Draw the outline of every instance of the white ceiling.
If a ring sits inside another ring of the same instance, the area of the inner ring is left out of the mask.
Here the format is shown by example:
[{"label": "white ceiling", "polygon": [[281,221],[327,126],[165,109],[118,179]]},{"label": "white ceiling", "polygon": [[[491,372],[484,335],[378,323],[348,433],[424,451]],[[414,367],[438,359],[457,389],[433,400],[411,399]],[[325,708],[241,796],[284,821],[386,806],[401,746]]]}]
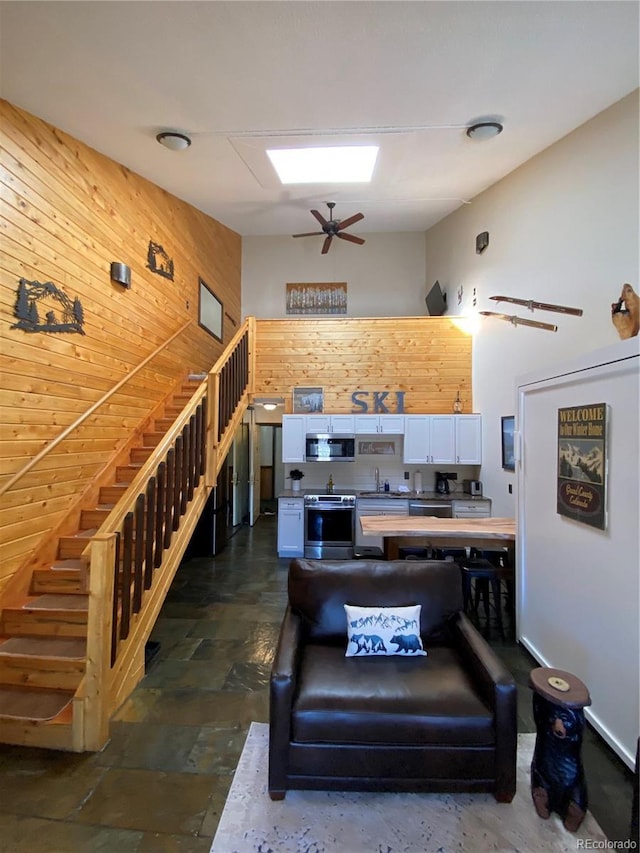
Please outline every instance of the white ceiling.
[{"label": "white ceiling", "polygon": [[[421,2],[356,0],[352,2],[231,2],[179,0],[175,2],[25,2],[0,3],[0,93],[6,100],[46,120],[183,199],[243,235],[276,235],[317,230],[308,210],[336,200],[336,219],[362,211],[366,219],[350,229],[351,233],[424,230],[590,118],[638,87],[638,2],[483,2]],[[379,142],[381,149],[372,184],[281,187],[264,154],[264,147],[328,142]],[[505,131],[494,140],[478,143],[467,139],[463,128],[481,117],[503,121]],[[164,129],[178,130],[191,136],[193,144],[186,152],[170,152],[155,141],[155,134]]]}]

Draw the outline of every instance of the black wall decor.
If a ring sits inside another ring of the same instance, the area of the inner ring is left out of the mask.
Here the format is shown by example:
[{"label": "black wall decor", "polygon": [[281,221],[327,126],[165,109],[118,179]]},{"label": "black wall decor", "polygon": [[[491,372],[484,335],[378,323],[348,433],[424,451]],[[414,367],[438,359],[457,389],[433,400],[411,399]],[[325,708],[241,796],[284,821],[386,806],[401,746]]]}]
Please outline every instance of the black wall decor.
[{"label": "black wall decor", "polygon": [[476,237],[476,253],[481,254],[487,247],[489,243],[489,231],[479,233]]},{"label": "black wall decor", "polygon": [[148,261],[147,266],[151,271],[168,279],[173,281],[174,277],[174,265],[173,261],[167,254],[162,246],[150,240],[148,250]]},{"label": "black wall decor", "polygon": [[[63,332],[85,334],[83,329],[84,313],[81,304],[77,296],[73,301],[51,282],[42,283],[21,278],[18,287],[14,315],[19,321],[10,327],[17,328],[27,332]],[[40,317],[43,312],[45,316],[44,322]]]}]

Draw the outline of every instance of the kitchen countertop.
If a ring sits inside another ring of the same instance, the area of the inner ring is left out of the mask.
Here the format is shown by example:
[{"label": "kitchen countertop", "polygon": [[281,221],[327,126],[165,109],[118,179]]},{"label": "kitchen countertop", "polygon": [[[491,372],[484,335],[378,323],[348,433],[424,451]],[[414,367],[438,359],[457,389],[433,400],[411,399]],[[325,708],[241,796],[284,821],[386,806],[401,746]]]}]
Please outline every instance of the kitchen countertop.
[{"label": "kitchen countertop", "polygon": [[[385,491],[377,492],[370,490],[346,489],[336,489],[332,494],[341,495],[354,495],[359,498],[374,499],[400,499],[416,501],[439,501],[444,503],[454,501],[476,502],[481,500],[490,501],[490,498],[483,496],[473,496],[463,492],[445,494],[434,492],[424,492],[419,493],[413,492]],[[297,491],[286,489],[279,493],[278,497],[290,498],[295,497],[304,497],[308,495],[315,495],[326,494],[322,487]]]}]

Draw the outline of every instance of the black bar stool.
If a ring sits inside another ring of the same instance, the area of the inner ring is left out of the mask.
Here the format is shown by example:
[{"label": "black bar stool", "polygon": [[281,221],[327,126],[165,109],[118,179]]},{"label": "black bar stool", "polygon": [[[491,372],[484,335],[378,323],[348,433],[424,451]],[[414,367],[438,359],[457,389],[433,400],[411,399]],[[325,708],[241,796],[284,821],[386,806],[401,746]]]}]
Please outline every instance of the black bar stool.
[{"label": "black bar stool", "polygon": [[510,614],[510,627],[514,626],[513,611],[513,586],[514,576],[513,569],[509,564],[507,551],[480,551],[472,548],[471,556],[458,559],[462,577],[465,612],[477,619],[479,603],[483,606],[485,624],[484,633],[489,637],[491,630],[491,607],[494,610],[497,628],[501,639],[505,636],[502,615],[501,587],[503,582],[506,588],[507,608]]}]

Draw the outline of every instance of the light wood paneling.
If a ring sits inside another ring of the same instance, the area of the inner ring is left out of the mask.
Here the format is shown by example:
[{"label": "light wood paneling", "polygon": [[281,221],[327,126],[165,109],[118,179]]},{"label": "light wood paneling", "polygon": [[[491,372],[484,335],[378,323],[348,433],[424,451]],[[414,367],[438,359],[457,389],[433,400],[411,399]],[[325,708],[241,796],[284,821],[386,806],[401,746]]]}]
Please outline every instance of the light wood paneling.
[{"label": "light wood paneling", "polygon": [[353,404],[351,396],[354,391],[368,392],[369,412],[373,413],[373,392],[390,392],[385,401],[392,413],[396,411],[396,391],[404,392],[404,409],[406,413],[450,413],[459,389],[464,413],[472,412],[472,339],[450,319],[425,317],[379,319],[324,319],[258,320],[256,324],[256,366],[255,395],[284,396],[287,413],[291,411],[292,388],[296,386],[319,386],[324,388],[324,411],[331,413],[363,412]]},{"label": "light wood paneling", "polygon": [[[6,482],[70,424],[145,359],[189,319],[193,320],[183,333],[3,495],[0,516],[0,593],[71,511],[94,477],[101,473],[132,434],[185,374],[209,370],[239,327],[241,314],[241,239],[236,233],[85,145],[5,101],[0,101],[0,194],[3,202],[2,247],[0,254],[0,418],[0,485]],[[71,299],[79,298],[84,312],[83,335],[71,333],[29,333],[12,328],[19,278],[53,283]],[[198,280],[202,276],[224,305],[223,345],[198,326]],[[162,245],[174,263],[174,281],[153,273],[146,267],[149,240]],[[133,274],[130,291],[110,282],[110,262],[128,263]]]}]

